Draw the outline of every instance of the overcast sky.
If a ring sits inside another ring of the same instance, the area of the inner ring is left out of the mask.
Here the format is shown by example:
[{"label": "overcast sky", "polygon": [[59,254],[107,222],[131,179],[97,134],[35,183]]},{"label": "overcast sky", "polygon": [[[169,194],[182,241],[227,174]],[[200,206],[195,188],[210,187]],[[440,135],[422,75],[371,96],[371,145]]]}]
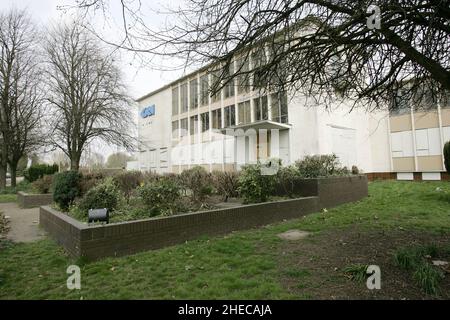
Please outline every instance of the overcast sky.
[{"label": "overcast sky", "polygon": [[[183,75],[183,71],[175,71],[169,72],[165,71],[153,70],[141,64],[140,60],[134,58],[134,54],[127,51],[119,51],[119,65],[125,76],[125,82],[128,86],[130,95],[135,99],[144,95],[178,78]],[[74,10],[66,12],[57,8],[61,6],[75,4],[75,0],[0,0],[0,11],[4,11],[14,7],[21,9],[26,8],[34,21],[41,26],[45,28],[51,24],[63,20],[70,20],[71,15],[75,14]],[[103,21],[104,17],[100,14],[92,21],[96,26],[96,32],[105,36],[105,39],[117,43],[121,40],[120,35],[123,31],[121,23],[121,6],[119,0],[106,0],[110,6],[109,11],[111,16],[108,22]],[[178,6],[182,0],[152,0],[148,1],[142,1],[142,6],[141,10],[144,15],[145,22],[147,26],[157,27],[165,22],[166,16],[156,12],[163,10],[168,6],[171,7]],[[107,145],[98,141],[94,141],[90,147],[90,150],[100,153],[106,158],[113,152],[122,151],[121,149]],[[169,67],[173,65],[168,59],[160,61],[161,67]],[[41,154],[41,158],[47,161],[52,161],[49,155]],[[137,118],[137,109],[134,114]],[[115,48],[110,47],[112,51]]]},{"label": "overcast sky", "polygon": [[[134,99],[137,98],[166,84],[174,80],[182,75],[182,71],[168,72],[164,72],[150,69],[142,65],[138,59],[135,59],[133,53],[123,51],[119,53],[121,58],[120,66],[126,77],[126,82]],[[0,10],[4,11],[14,6],[18,8],[26,8],[34,20],[36,22],[43,26],[47,26],[51,23],[66,19],[70,19],[70,15],[74,13],[74,10],[68,13],[58,9],[58,6],[62,6],[75,3],[75,0],[0,0]],[[120,22],[121,12],[120,1],[116,0],[105,0],[109,1],[112,18],[118,20],[108,24],[102,23],[102,18],[100,14],[94,22],[98,22],[98,33],[104,35],[115,42],[120,40],[117,36],[122,31],[117,21]],[[150,0],[152,1],[143,1],[143,6],[142,10],[145,15],[145,20],[148,25],[158,26],[158,24],[164,22],[164,16],[153,12],[162,8],[162,4],[172,6],[178,5],[179,1]],[[170,61],[162,61],[161,64],[166,64],[170,66]],[[118,27],[114,30],[114,22]]]}]

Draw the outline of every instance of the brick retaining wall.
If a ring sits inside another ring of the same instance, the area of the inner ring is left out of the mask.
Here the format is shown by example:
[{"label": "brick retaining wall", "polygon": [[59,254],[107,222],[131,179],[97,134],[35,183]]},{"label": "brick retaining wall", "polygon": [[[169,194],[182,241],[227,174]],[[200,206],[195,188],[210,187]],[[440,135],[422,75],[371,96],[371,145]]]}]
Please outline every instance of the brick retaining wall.
[{"label": "brick retaining wall", "polygon": [[30,194],[20,191],[17,194],[17,198],[19,206],[23,208],[29,208],[52,204],[53,199],[52,198],[52,194]]},{"label": "brick retaining wall", "polygon": [[316,191],[316,195],[303,198],[241,206],[232,208],[214,210],[141,220],[98,226],[89,226],[46,206],[40,208],[40,224],[59,243],[64,246],[69,254],[75,257],[83,256],[90,260],[94,260],[104,257],[125,255],[151,249],[156,249],[192,240],[204,235],[212,236],[226,234],[232,231],[248,229],[288,219],[298,218],[310,213],[319,211],[323,208],[361,199],[367,195],[367,178],[363,175],[358,176],[321,179],[310,179],[304,182]]}]

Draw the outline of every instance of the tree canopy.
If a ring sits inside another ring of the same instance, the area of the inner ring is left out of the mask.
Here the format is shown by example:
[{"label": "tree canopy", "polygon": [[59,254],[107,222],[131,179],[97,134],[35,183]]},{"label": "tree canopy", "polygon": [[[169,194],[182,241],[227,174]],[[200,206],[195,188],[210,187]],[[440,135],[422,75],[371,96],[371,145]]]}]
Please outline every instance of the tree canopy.
[{"label": "tree canopy", "polygon": [[[377,8],[370,7],[371,1],[351,0],[190,0],[184,1],[181,8],[166,11],[170,17],[165,27],[155,27],[147,21],[139,1],[121,1],[124,38],[117,46],[140,53],[145,53],[148,60],[158,56],[167,56],[179,58],[183,61],[182,67],[203,65],[216,61],[221,62],[224,68],[213,90],[218,90],[233,78],[257,72],[258,79],[268,86],[298,91],[325,101],[330,94],[351,98],[360,102],[369,109],[384,106],[396,95],[400,87],[406,87],[415,94],[419,102],[423,100],[418,94],[422,93],[435,102],[445,99],[445,90],[450,90],[450,8],[445,0],[385,0],[377,1]],[[108,14],[108,4],[101,0],[81,0],[74,6],[85,15]],[[264,61],[255,64],[248,70],[243,62],[231,73],[227,71],[232,61],[237,58],[246,60],[250,54],[249,49],[263,57]],[[372,21],[379,18],[379,25]]]}]

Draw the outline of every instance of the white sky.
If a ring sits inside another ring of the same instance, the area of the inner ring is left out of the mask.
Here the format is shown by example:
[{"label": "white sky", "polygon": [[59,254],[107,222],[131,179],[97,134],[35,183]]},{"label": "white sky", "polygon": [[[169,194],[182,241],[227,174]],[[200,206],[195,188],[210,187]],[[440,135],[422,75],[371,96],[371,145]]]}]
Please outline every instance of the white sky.
[{"label": "white sky", "polygon": [[[124,51],[120,52],[121,61],[120,66],[125,75],[125,82],[128,86],[131,94],[133,98],[137,98],[166,84],[182,76],[182,71],[169,72],[165,71],[153,70],[140,64],[138,60],[134,58],[132,53]],[[76,0],[0,0],[0,12],[13,7],[20,8],[26,8],[35,22],[45,26],[53,22],[57,22],[62,19],[67,19],[72,12],[65,13],[56,7],[69,4],[74,4]],[[111,22],[117,24],[117,30],[111,29],[111,24],[107,25],[102,23],[100,14],[98,17],[99,28],[97,32],[106,36],[114,41],[119,40],[117,36],[122,30],[119,25],[121,14],[120,0],[104,0],[110,4],[110,10],[111,14],[115,20]],[[142,8],[145,15],[145,20],[148,25],[158,26],[164,22],[165,17],[152,11],[161,9],[161,2],[165,6],[177,5],[179,1],[150,0],[152,1],[142,1],[146,7]],[[170,61],[164,61],[163,63],[170,66]]]},{"label": "white sky", "polygon": [[[178,78],[183,75],[182,70],[169,72],[165,71],[154,70],[142,65],[138,59],[134,59],[134,55],[127,51],[120,51],[120,57],[119,66],[125,76],[125,82],[129,89],[130,95],[134,98],[140,97]],[[75,11],[63,12],[62,10],[58,10],[58,6],[69,5],[75,4],[75,0],[0,0],[0,11],[4,11],[14,7],[21,9],[26,8],[33,20],[38,24],[44,27],[65,19],[70,19],[70,15],[75,13]],[[119,0],[105,0],[110,6],[109,10],[112,17],[108,24],[104,22],[101,13],[95,20],[96,28],[96,32],[103,35],[112,42],[117,42],[120,40],[119,36],[123,30],[121,27],[121,8]],[[178,6],[182,0],[151,0],[147,1],[142,1],[143,5],[142,10],[146,24],[155,27],[161,26],[165,21],[166,17],[160,13],[156,13],[157,10],[164,10],[163,6]],[[100,142],[94,142],[90,149],[105,155],[105,160],[110,153],[123,150],[110,146]],[[162,67],[171,67],[171,61],[166,59],[162,63]],[[43,157],[49,161],[49,155]],[[111,47],[111,51],[115,48]]]}]

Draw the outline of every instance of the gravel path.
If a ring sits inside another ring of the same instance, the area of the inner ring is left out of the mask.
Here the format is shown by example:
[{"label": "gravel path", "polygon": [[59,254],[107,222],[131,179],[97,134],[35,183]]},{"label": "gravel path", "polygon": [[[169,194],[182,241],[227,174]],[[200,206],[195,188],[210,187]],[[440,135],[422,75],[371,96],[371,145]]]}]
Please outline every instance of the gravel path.
[{"label": "gravel path", "polygon": [[6,238],[12,241],[17,242],[31,242],[36,241],[41,239],[45,237],[45,232],[39,228],[39,208],[23,209],[19,207],[17,203],[0,203],[0,210],[3,214],[9,221],[9,230],[6,236]]}]

